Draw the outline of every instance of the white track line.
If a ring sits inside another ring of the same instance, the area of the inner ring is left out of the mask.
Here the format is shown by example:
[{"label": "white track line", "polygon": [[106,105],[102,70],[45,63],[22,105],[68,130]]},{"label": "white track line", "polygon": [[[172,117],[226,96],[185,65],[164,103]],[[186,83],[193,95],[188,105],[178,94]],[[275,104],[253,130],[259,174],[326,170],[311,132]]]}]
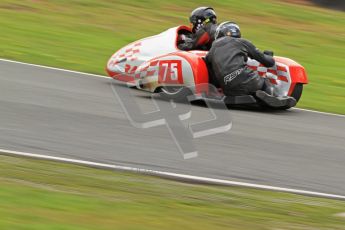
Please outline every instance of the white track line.
[{"label": "white track line", "polygon": [[[106,78],[110,79],[111,78],[107,76],[94,74],[76,71],[59,68],[46,66],[41,65],[33,64],[22,62],[12,60],[4,59],[0,58],[0,61],[13,63],[25,65],[35,67],[54,70],[59,71],[84,75],[101,78]],[[314,113],[319,113],[317,114],[336,116],[341,117],[345,117],[345,115],[331,113],[318,111],[305,109],[297,108],[293,108],[291,109],[297,110]]]},{"label": "white track line", "polygon": [[61,162],[81,165],[106,169],[127,171],[137,173],[146,174],[168,178],[187,181],[200,183],[213,184],[228,186],[238,186],[250,188],[261,189],[282,192],[298,194],[303,195],[345,200],[345,196],[325,193],[304,190],[292,189],[281,187],[271,186],[256,184],[241,182],[211,178],[181,174],[161,171],[146,169],[124,166],[101,163],[81,160],[59,157],[37,154],[0,149],[0,155],[4,155],[26,157],[45,160],[49,160]]},{"label": "white track line", "polygon": [[291,108],[294,110],[298,110],[308,112],[320,114],[325,115],[327,115],[330,116],[328,115],[340,117],[345,117],[345,115],[340,114],[336,114],[332,113],[324,112],[312,110],[299,108]]},{"label": "white track line", "polygon": [[4,59],[0,58],[0,61],[13,63],[18,64],[26,65],[29,66],[42,68],[47,69],[72,73],[84,75],[95,77],[102,78],[106,78],[110,79],[111,78],[106,76],[94,74],[82,72],[70,70],[60,68],[45,66],[41,65],[33,64],[22,62],[12,60]]}]

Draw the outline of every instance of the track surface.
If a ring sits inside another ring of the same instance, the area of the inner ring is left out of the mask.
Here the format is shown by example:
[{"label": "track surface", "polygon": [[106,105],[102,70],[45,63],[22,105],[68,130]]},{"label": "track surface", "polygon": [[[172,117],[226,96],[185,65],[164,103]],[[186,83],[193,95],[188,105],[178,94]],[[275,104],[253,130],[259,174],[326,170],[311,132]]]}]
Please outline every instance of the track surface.
[{"label": "track surface", "polygon": [[[231,113],[233,120],[233,128],[227,133],[200,138],[193,141],[199,152],[199,157],[187,160],[183,159],[165,126],[146,129],[139,129],[131,126],[111,88],[112,80],[84,75],[0,61],[0,149],[22,151],[108,163],[201,176],[238,181],[345,195],[345,118],[295,110],[280,112],[266,112],[247,110],[227,110],[222,113]],[[154,106],[146,93],[132,90],[143,110],[150,111]],[[193,105],[192,120],[200,121],[211,117],[208,110],[200,105]]]}]

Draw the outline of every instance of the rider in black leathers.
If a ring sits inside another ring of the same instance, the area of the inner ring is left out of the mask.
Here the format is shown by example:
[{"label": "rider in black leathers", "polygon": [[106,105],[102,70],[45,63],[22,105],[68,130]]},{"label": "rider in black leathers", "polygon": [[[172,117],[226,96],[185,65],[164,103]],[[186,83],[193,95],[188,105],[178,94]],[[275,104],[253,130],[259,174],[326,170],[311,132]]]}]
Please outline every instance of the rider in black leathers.
[{"label": "rider in black leathers", "polygon": [[190,18],[190,22],[192,27],[192,33],[193,33],[191,37],[186,37],[183,43],[179,44],[178,48],[182,50],[209,50],[214,40],[214,36],[217,28],[217,19],[216,14],[213,8],[209,7],[199,7],[192,11]]},{"label": "rider in black leathers", "polygon": [[241,34],[239,26],[235,23],[231,22],[223,22],[217,29],[212,47],[207,55],[205,59],[210,70],[211,82],[216,82],[216,86],[220,86],[223,90],[225,95],[233,96],[246,95],[254,95],[272,107],[293,107],[296,103],[295,99],[291,97],[285,97],[279,98],[269,94],[273,92],[268,93],[264,91],[267,87],[267,83],[265,78],[259,76],[258,73],[247,67],[247,63],[248,57],[256,60],[266,67],[271,67],[275,65],[275,61],[273,58],[273,52],[269,51],[261,52],[249,41],[241,38]]}]

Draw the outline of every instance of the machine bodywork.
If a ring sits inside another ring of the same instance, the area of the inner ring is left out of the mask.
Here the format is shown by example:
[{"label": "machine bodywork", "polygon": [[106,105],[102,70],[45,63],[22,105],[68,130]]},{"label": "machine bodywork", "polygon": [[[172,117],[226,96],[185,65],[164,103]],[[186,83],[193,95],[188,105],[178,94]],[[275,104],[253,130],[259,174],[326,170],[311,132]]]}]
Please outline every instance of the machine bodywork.
[{"label": "machine bodywork", "polygon": [[[106,69],[109,76],[117,80],[122,81],[139,88],[151,92],[157,92],[164,87],[188,87],[196,95],[196,99],[207,96],[207,88],[201,86],[209,84],[209,78],[207,66],[203,59],[206,55],[208,51],[183,51],[178,49],[177,44],[181,35],[191,33],[189,27],[183,26],[179,26],[167,30],[157,35],[142,39],[132,43],[118,50],[108,61]],[[276,96],[294,96],[298,102],[302,92],[303,85],[308,83],[307,75],[304,68],[296,62],[290,59],[282,57],[274,57],[276,61],[276,65],[271,68],[267,68],[254,60],[248,60],[248,66],[259,73],[260,76],[265,77],[267,72],[274,76],[269,79],[273,86]],[[224,95],[223,100],[228,104],[247,104],[256,103],[257,101],[253,96],[227,97]]]}]

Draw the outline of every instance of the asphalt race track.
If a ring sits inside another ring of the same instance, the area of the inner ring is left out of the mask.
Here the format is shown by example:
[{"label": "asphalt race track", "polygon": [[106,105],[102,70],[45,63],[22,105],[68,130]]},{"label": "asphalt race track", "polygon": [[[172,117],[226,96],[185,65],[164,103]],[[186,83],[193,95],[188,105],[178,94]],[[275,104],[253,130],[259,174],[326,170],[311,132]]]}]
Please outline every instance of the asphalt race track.
[{"label": "asphalt race track", "polygon": [[[130,124],[111,88],[111,79],[85,75],[3,61],[0,61],[0,148],[12,150],[107,163],[157,170],[245,182],[345,195],[345,117],[328,115],[298,110],[292,110],[280,112],[269,112],[244,109],[226,110],[220,112],[231,114],[233,123],[232,128],[229,132],[200,138],[193,140],[200,156],[185,161],[178,150],[166,126],[162,126],[145,129],[136,128]],[[150,111],[155,108],[150,98],[150,94],[133,89],[132,91],[143,110]],[[201,104],[192,105],[192,121],[200,121],[211,118],[209,110]]]}]

